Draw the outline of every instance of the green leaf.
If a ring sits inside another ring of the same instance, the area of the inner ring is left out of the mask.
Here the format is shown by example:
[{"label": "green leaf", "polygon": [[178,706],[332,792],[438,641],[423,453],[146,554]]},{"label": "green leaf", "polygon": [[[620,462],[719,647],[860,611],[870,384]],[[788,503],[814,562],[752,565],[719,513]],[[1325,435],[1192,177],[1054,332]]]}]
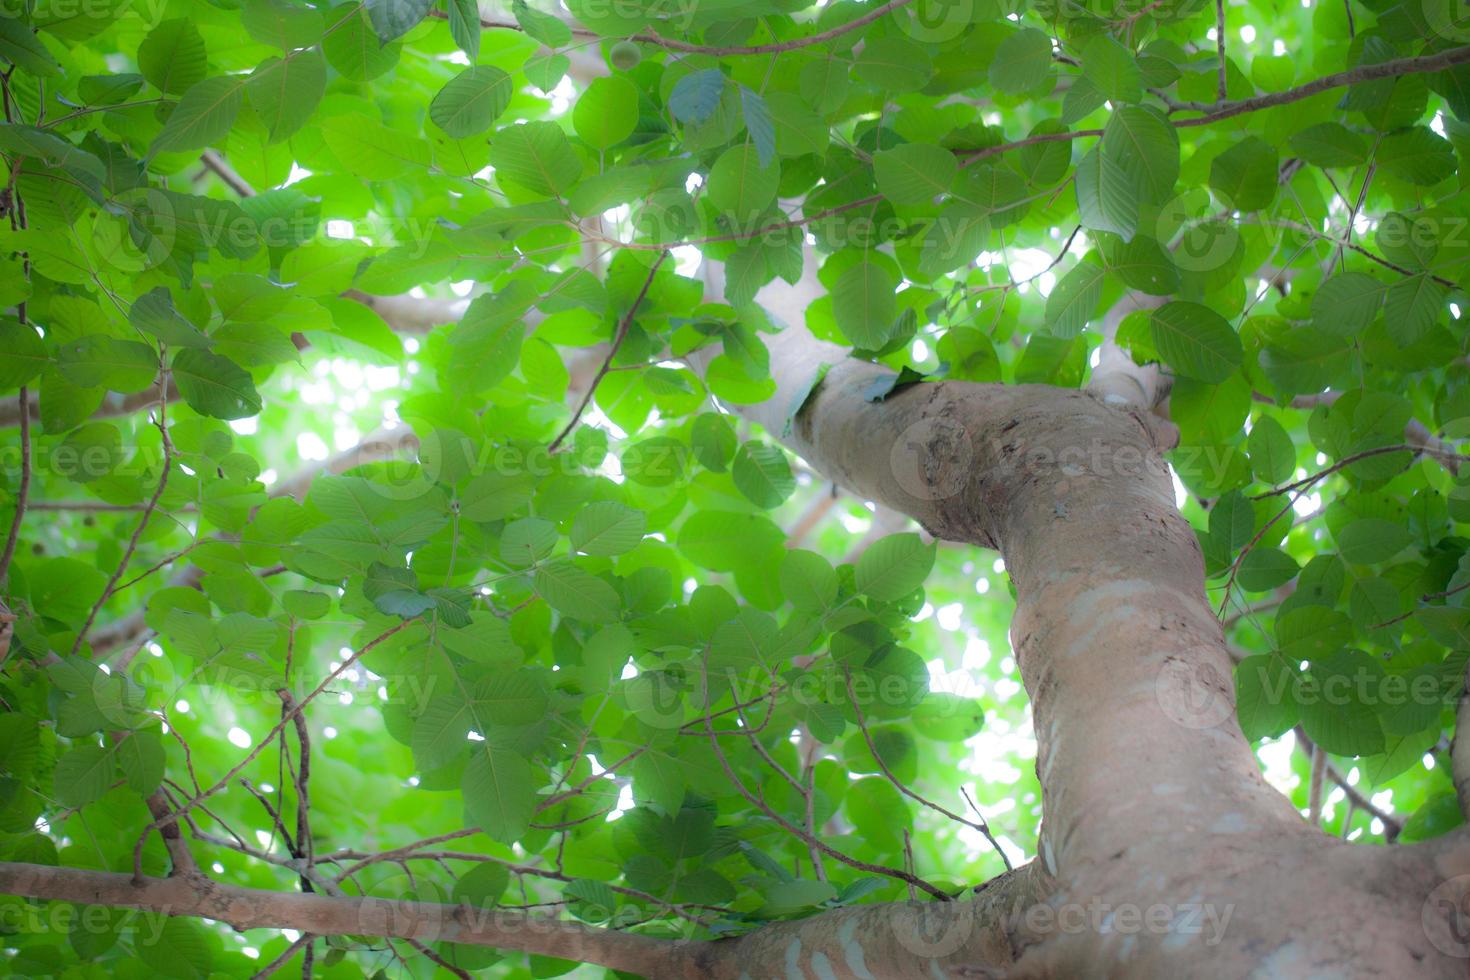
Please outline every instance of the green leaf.
[{"label": "green leaf", "polygon": [[638,121],[638,90],[631,81],[619,76],[595,78],[580,95],[573,109],[573,125],[579,137],[596,149],[604,150],[622,142],[633,133]]},{"label": "green leaf", "polygon": [[401,37],[425,18],[434,7],[434,0],[364,0],[363,5],[381,42],[386,43]]},{"label": "green leaf", "polygon": [[1058,280],[1047,300],[1045,310],[1045,323],[1049,330],[1056,335],[1069,338],[1077,336],[1096,312],[1101,298],[1106,270],[1090,255]]},{"label": "green leaf", "polygon": [[182,94],[204,79],[208,68],[205,44],[192,20],[184,17],[161,21],[144,39],[137,50],[137,61],[140,72],[148,81],[165,94]]},{"label": "green leaf", "polygon": [[1321,167],[1353,167],[1362,164],[1367,156],[1367,146],[1362,137],[1336,122],[1327,121],[1315,124],[1304,129],[1290,138],[1291,149],[1298,156],[1313,165]]},{"label": "green leaf", "polygon": [[535,811],[536,799],[530,766],[525,759],[507,750],[491,748],[488,744],[478,743],[465,768],[461,787],[465,803],[465,816],[468,824],[478,827],[493,839],[506,843],[518,840],[527,830]]},{"label": "green leaf", "polygon": [[1375,157],[1378,166],[1386,173],[1412,184],[1426,186],[1437,184],[1456,172],[1456,157],[1450,142],[1423,125],[1385,135],[1379,144]]},{"label": "green leaf", "polygon": [[566,616],[594,623],[606,623],[614,621],[619,617],[621,606],[617,593],[605,582],[580,568],[568,560],[562,559],[544,563],[538,567],[534,577],[534,586],[537,592],[552,608]]},{"label": "green leaf", "polygon": [[873,350],[880,349],[886,344],[895,325],[897,310],[895,291],[898,284],[887,265],[865,259],[854,264],[843,273],[832,289],[833,311],[837,325],[855,347]]},{"label": "green leaf", "polygon": [[6,124],[0,124],[0,148],[15,156],[28,157],[41,160],[46,166],[64,170],[75,175],[88,177],[99,181],[105,178],[106,172],[102,162],[94,155],[76,147],[68,141],[45,130],[30,126]]},{"label": "green leaf", "polygon": [[141,74],[131,73],[118,73],[105,75],[83,76],[78,79],[78,94],[85,104],[94,106],[113,105],[127,100],[140,90],[145,80]]},{"label": "green leaf", "polygon": [[448,16],[451,36],[473,64],[478,59],[481,37],[481,25],[478,0],[447,0]]},{"label": "green leaf", "polygon": [[555,525],[548,521],[537,518],[523,518],[506,525],[500,540],[500,557],[510,566],[519,568],[529,566],[549,555],[555,547],[559,537]]},{"label": "green leaf", "polygon": [[735,485],[745,497],[763,509],[771,509],[783,503],[795,490],[795,479],[784,453],[778,448],[764,443],[752,441],[743,444],[735,456],[732,474]]},{"label": "green leaf", "polygon": [[931,65],[924,48],[904,38],[889,35],[880,37],[868,37],[860,54],[852,65],[852,74],[877,89],[887,92],[905,92],[918,91],[932,76]]},{"label": "green leaf", "polygon": [[0,359],[0,389],[7,389],[29,384],[46,367],[50,359],[42,340],[33,328],[9,317],[0,317],[0,349],[5,350],[5,356]]},{"label": "green leaf", "polygon": [[303,590],[289,590],[281,596],[282,605],[286,612],[300,619],[313,620],[320,619],[330,611],[331,599],[325,593]]},{"label": "green leaf", "polygon": [[1342,558],[1352,564],[1374,564],[1385,561],[1395,556],[1412,542],[1412,536],[1406,528],[1398,523],[1380,518],[1362,518],[1346,525],[1335,535]]},{"label": "green leaf", "polygon": [[1245,736],[1252,741],[1265,737],[1280,736],[1298,721],[1298,710],[1294,698],[1294,675],[1277,656],[1258,655],[1245,658],[1236,666],[1235,677],[1237,712]]},{"label": "green leaf", "polygon": [[1188,302],[1172,302],[1154,311],[1150,323],[1155,346],[1161,358],[1178,372],[1201,381],[1218,383],[1229,377],[1242,364],[1243,350],[1240,339],[1227,321],[1208,307]]},{"label": "green leaf", "polygon": [[1109,100],[1116,103],[1135,103],[1141,100],[1143,92],[1142,74],[1132,52],[1107,33],[1100,33],[1087,42],[1082,51],[1083,75]]},{"label": "green leaf", "polygon": [[452,329],[447,338],[449,358],[444,370],[446,378],[457,387],[469,391],[483,391],[494,387],[511,374],[518,362],[525,337],[525,327],[521,317],[531,297],[513,295],[509,291],[499,294],[482,294],[473,300],[459,323]]},{"label": "green leaf", "polygon": [[490,908],[497,905],[509,884],[509,872],[504,865],[491,861],[477,863],[468,871],[460,875],[456,880],[451,893],[454,903],[467,903],[474,908]]},{"label": "green leaf", "polygon": [[373,560],[368,567],[363,583],[363,594],[381,613],[408,619],[416,617],[434,607],[434,599],[419,592],[417,576],[411,569],[387,565]]},{"label": "green leaf", "polygon": [[1300,570],[1296,562],[1288,555],[1276,548],[1258,545],[1244,556],[1238,570],[1238,580],[1242,588],[1250,591],[1263,592],[1277,587],[1294,578]]},{"label": "green leaf", "polygon": [[617,555],[632,550],[641,541],[647,526],[647,520],[644,512],[631,509],[616,501],[600,501],[585,506],[575,517],[569,536],[572,548],[587,555]]},{"label": "green leaf", "polygon": [[714,114],[720,103],[726,78],[718,68],[695,71],[681,77],[675,84],[668,97],[668,106],[675,119],[687,125],[698,125],[704,123]]},{"label": "green leaf", "polygon": [[709,173],[707,196],[711,204],[732,216],[737,223],[748,223],[775,200],[780,174],[777,165],[762,166],[759,153],[753,145],[741,144],[726,150],[715,163]]},{"label": "green leaf", "polygon": [[211,974],[213,962],[212,945],[210,938],[203,928],[191,920],[183,918],[165,918],[158,929],[137,930],[134,942],[134,950],[139,960],[151,967],[160,975],[178,980],[206,980]]},{"label": "green leaf", "polygon": [[322,49],[329,63],[345,77],[354,81],[370,81],[392,69],[399,60],[401,44],[397,42],[382,44],[362,4],[350,4],[338,8],[342,13],[329,28],[322,42]]},{"label": "green leaf", "polygon": [[1081,223],[1089,230],[1119,234],[1125,240],[1132,239],[1138,228],[1140,209],[1139,191],[1133,179],[1121,161],[1111,154],[1103,154],[1097,147],[1087,153],[1078,164],[1075,176],[1075,185]]},{"label": "green leaf", "polygon": [[[1114,111],[1105,128],[1099,151],[1126,175],[1141,200],[1151,203],[1163,203],[1169,199],[1179,175],[1179,138],[1174,128],[1154,109],[1143,107],[1123,106]],[[1105,168],[1101,179],[1109,180]]]},{"label": "green leaf", "polygon": [[705,468],[715,472],[724,472],[737,449],[738,439],[728,416],[707,411],[696,417],[691,427],[690,442],[697,460]]},{"label": "green leaf", "polygon": [[240,108],[246,80],[236,76],[222,76],[203,80],[189,89],[174,108],[161,132],[156,136],[149,148],[150,155],[162,152],[176,152],[197,149],[221,142],[231,129]]},{"label": "green leaf", "polygon": [[781,529],[764,517],[759,515],[702,508],[685,521],[678,534],[678,547],[689,560],[712,571],[730,571],[766,556],[784,540],[785,536]]},{"label": "green leaf", "polygon": [[1449,295],[1449,289],[1426,272],[1397,280],[1387,288],[1384,301],[1385,322],[1390,336],[1398,344],[1408,346],[1423,338],[1439,320]]},{"label": "green leaf", "polygon": [[295,133],[313,116],[325,90],[326,78],[326,63],[319,51],[314,49],[295,53],[288,58],[269,58],[254,70],[245,86],[247,100],[266,128],[269,141],[273,143],[283,140]]},{"label": "green leaf", "polygon": [[1252,470],[1258,479],[1273,485],[1286,480],[1295,471],[1296,459],[1295,449],[1289,435],[1277,420],[1270,416],[1261,416],[1255,420],[1248,436],[1247,444]]},{"label": "green leaf", "polygon": [[798,95],[787,92],[769,92],[764,97],[767,114],[773,125],[776,152],[783,156],[798,156],[824,153],[830,141],[829,131],[823,119],[809,107]]},{"label": "green leaf", "polygon": [[1000,92],[1018,94],[1039,88],[1052,73],[1052,39],[1048,34],[1033,28],[1024,28],[1006,37],[997,48],[988,70],[989,83]]},{"label": "green leaf", "polygon": [[144,728],[133,732],[116,746],[117,762],[130,787],[142,796],[147,797],[159,788],[164,775],[165,755],[160,733],[157,728]]},{"label": "green leaf", "polygon": [[1211,188],[1224,195],[1228,207],[1242,211],[1253,211],[1265,208],[1274,200],[1279,179],[1279,161],[1275,147],[1254,136],[1249,136],[1236,142],[1211,162],[1209,182]]},{"label": "green leaf", "polygon": [[360,113],[352,113],[327,118],[321,125],[321,133],[328,146],[346,170],[361,177],[374,180],[390,180],[427,169],[431,160],[430,148],[424,140],[390,128]]},{"label": "green leaf", "polygon": [[429,116],[437,126],[452,137],[461,138],[472,136],[487,130],[508,106],[514,89],[510,76],[500,69],[492,66],[475,66],[467,69],[448,81],[429,104]]},{"label": "green leaf", "polygon": [[299,352],[289,337],[274,325],[257,323],[242,324],[236,323],[226,323],[215,330],[212,338],[216,351],[247,368],[262,365],[274,365],[299,360]]},{"label": "green leaf", "polygon": [[543,52],[527,62],[522,69],[529,81],[544,93],[550,94],[566,75],[570,67],[570,59],[566,54]]},{"label": "green leaf", "polygon": [[944,692],[929,692],[915,708],[912,715],[915,734],[931,740],[949,742],[960,742],[970,738],[982,730],[985,720],[985,709],[979,701]]},{"label": "green leaf", "polygon": [[260,412],[262,405],[261,399],[248,373],[226,357],[199,349],[184,349],[175,355],[171,369],[175,380],[186,402],[200,414],[226,420],[249,417]]},{"label": "green leaf", "polygon": [[246,32],[255,40],[288,52],[314,45],[321,39],[325,29],[324,18],[318,10],[295,5],[284,0],[245,0],[241,10],[241,19]]},{"label": "green leaf", "polygon": [[527,35],[554,49],[565,46],[571,41],[573,35],[570,27],[557,16],[545,13],[530,7],[524,0],[514,0],[512,7],[516,20]]},{"label": "green leaf", "polygon": [[1384,673],[1382,665],[1361,651],[1342,650],[1314,661],[1298,688],[1302,726],[1312,740],[1326,751],[1338,755],[1371,755],[1384,751],[1384,733],[1375,708],[1364,696],[1377,692]]},{"label": "green leaf", "polygon": [[1311,307],[1313,326],[1326,333],[1341,336],[1350,336],[1362,333],[1375,320],[1384,295],[1384,285],[1378,280],[1365,274],[1348,272],[1335,275],[1325,281],[1312,298]]},{"label": "green leaf", "polygon": [[675,758],[663,752],[652,751],[643,753],[634,763],[632,770],[634,799],[638,802],[644,802],[656,805],[669,815],[677,815],[685,797],[686,781],[684,777],[683,768]]},{"label": "green leaf", "polygon": [[61,73],[61,67],[25,22],[8,17],[0,17],[0,57],[37,77],[51,77]]},{"label": "green leaf", "polygon": [[1108,271],[1117,273],[1125,285],[1150,295],[1168,296],[1180,289],[1180,273],[1171,257],[1155,239],[1140,234],[1129,242],[1121,243],[1116,247],[1103,249]]},{"label": "green leaf", "polygon": [[158,356],[152,348],[143,343],[117,340],[100,334],[93,334],[62,346],[58,352],[58,366],[62,374],[73,384],[85,387],[103,387],[126,393],[143,391],[155,383],[159,366]]},{"label": "green leaf", "polygon": [[53,786],[56,798],[64,806],[78,808],[96,801],[104,795],[114,779],[117,766],[113,751],[95,745],[78,745],[57,760],[53,781]]},{"label": "green leaf", "polygon": [[989,210],[965,201],[951,200],[944,205],[937,219],[931,223],[925,232],[919,266],[921,273],[931,276],[939,276],[952,271],[972,261],[984,248],[989,238],[991,227]]},{"label": "green leaf", "polygon": [[474,697],[480,714],[489,724],[508,726],[529,725],[545,717],[548,704],[548,695],[537,674],[526,669],[514,672],[489,674],[475,686]]},{"label": "green leaf", "polygon": [[938,195],[947,193],[959,169],[954,154],[936,145],[921,143],[908,143],[874,154],[873,167],[879,190],[893,203],[899,205],[931,204]]},{"label": "green leaf", "polygon": [[157,287],[135,300],[129,311],[129,322],[140,331],[155,337],[166,344],[176,347],[209,347],[212,341],[175,309],[170,292],[166,287]]},{"label": "green leaf", "polygon": [[829,561],[817,553],[799,549],[794,549],[787,552],[781,563],[779,578],[782,595],[798,610],[809,612],[822,612],[831,606],[836,597],[838,589],[838,578]]},{"label": "green leaf", "polygon": [[490,162],[496,169],[498,178],[511,181],[527,189],[547,197],[561,197],[581,178],[582,165],[559,126],[550,122],[531,122],[500,129],[491,140]]},{"label": "green leaf", "polygon": [[855,583],[859,591],[881,601],[894,601],[903,598],[921,587],[934,563],[935,543],[925,544],[916,533],[901,533],[887,536],[875,542],[864,551],[855,568]]},{"label": "green leaf", "polygon": [[742,113],[748,133],[757,150],[760,168],[769,167],[776,153],[776,143],[775,126],[765,100],[758,93],[746,86],[740,86]]}]

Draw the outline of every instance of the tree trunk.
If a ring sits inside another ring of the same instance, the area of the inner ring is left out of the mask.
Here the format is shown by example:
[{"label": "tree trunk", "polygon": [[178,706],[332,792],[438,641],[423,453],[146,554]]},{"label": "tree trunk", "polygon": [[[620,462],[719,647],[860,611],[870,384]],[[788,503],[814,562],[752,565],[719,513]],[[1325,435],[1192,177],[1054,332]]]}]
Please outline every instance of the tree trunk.
[{"label": "tree trunk", "polygon": [[[844,488],[916,519],[938,538],[999,549],[1016,586],[1012,641],[1033,707],[1045,814],[1038,860],[951,902],[867,905],[771,925],[739,938],[707,941],[665,940],[519,915],[471,922],[462,908],[317,895],[278,894],[219,885],[193,874],[144,880],[81,870],[0,863],[0,892],[214,918],[241,928],[291,928],[313,934],[358,933],[475,943],[573,958],[657,977],[851,979],[902,977],[1464,977],[1470,959],[1470,831],[1412,847],[1355,846],[1321,834],[1266,784],[1235,717],[1230,653],[1204,590],[1203,560],[1194,533],[1178,512],[1162,451],[1172,444],[1172,427],[1149,412],[1158,396],[1156,376],[1109,352],[1088,391],[950,382],[914,385],[874,403],[864,393],[888,369],[852,359],[798,327],[770,339],[776,396],[743,412]],[[824,362],[832,367],[801,405],[794,404]]]},{"label": "tree trunk", "polygon": [[1196,536],[1175,505],[1172,481],[1160,452],[1172,446],[1172,427],[1151,415],[1158,379],[1109,348],[1087,391],[951,382],[915,385],[874,404],[863,393],[887,368],[846,359],[843,349],[816,341],[798,326],[769,340],[776,396],[739,412],[777,434],[786,430],[786,413],[823,363],[833,365],[793,420],[784,442],[815,468],[859,495],[912,516],[937,537],[999,549],[1017,590],[1011,640],[1033,708],[1044,815],[1038,858],[1051,878],[1048,900],[1026,913],[1018,934],[1025,949],[1008,976],[1252,976],[1296,977],[1467,976],[1470,845],[1464,832],[1415,848],[1352,846],[1312,828],[1264,778],[1236,719],[1231,657],[1205,591],[1204,564]]}]

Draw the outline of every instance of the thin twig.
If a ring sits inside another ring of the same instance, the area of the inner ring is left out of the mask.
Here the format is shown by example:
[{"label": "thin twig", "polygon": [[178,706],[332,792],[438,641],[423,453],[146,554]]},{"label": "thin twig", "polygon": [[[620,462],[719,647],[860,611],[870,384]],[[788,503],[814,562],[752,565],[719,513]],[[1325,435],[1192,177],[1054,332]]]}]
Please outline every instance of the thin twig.
[{"label": "thin twig", "polygon": [[421,954],[441,968],[449,972],[462,980],[473,980],[471,974],[464,969],[450,963],[427,946],[413,939],[405,939],[404,941]]},{"label": "thin twig", "polygon": [[[1420,595],[1420,601],[1427,604],[1439,599],[1447,598],[1470,588],[1470,580],[1450,589],[1439,592]],[[1379,623],[1371,624],[1368,629],[1376,629],[1392,625],[1410,618],[1417,613],[1418,607]]]},{"label": "thin twig", "polygon": [[1328,75],[1292,89],[1223,103],[1175,102],[1169,106],[1170,111],[1198,111],[1205,115],[1181,120],[1170,120],[1174,125],[1187,127],[1205,125],[1238,115],[1293,103],[1330,90],[1373,80],[1441,71],[1470,61],[1470,45],[1443,50],[1431,55],[1403,58],[1367,65],[1360,65],[1352,69]]},{"label": "thin twig", "polygon": [[242,197],[250,197],[256,194],[250,184],[231,168],[214,149],[205,149],[201,155],[201,163],[209,170],[214,173],[237,194]]},{"label": "thin twig", "polygon": [[[164,791],[159,789],[146,798],[146,804],[158,827],[171,863],[170,877],[178,875],[196,875],[200,873],[194,857],[182,835],[178,823],[179,813],[173,810]],[[134,733],[122,733],[124,738],[135,737]]]},{"label": "thin twig", "polygon": [[[1385,841],[1391,843],[1397,838],[1403,827],[1403,820],[1375,805],[1372,800],[1350,783],[1329,761],[1325,766],[1326,777],[1339,787],[1354,806],[1368,813],[1383,824]],[[1297,747],[1304,752],[1310,753],[1315,747],[1315,743],[1309,738],[1301,727],[1297,726],[1293,731],[1296,739]]]},{"label": "thin twig", "polygon": [[982,834],[1001,858],[1007,871],[1012,870],[1012,864],[985,821],[972,821],[947,809],[943,806],[927,799],[911,789],[896,777],[882,757],[874,741],[855,693],[850,669],[843,664],[843,672],[848,699],[854,710],[857,723],[867,746],[881,772],[897,790],[925,807],[935,811],[951,820],[971,828]]},{"label": "thin twig", "polygon": [[[264,738],[260,740],[242,760],[206,791],[184,802],[178,810],[178,815],[186,812],[223,789],[276,738],[288,723],[298,715],[340,675],[383,641],[407,627],[413,620],[406,619],[382,633],[359,648],[347,657],[295,706],[285,712],[280,720]],[[134,848],[134,879],[142,881],[142,867],[143,845],[149,833],[162,825],[157,819],[144,829]]]},{"label": "thin twig", "polygon": [[1310,754],[1311,758],[1307,821],[1316,826],[1321,820],[1324,794],[1323,789],[1325,778],[1326,754],[1320,746],[1313,745]]},{"label": "thin twig", "polygon": [[29,389],[23,385],[19,390],[21,461],[21,470],[14,511],[4,550],[0,555],[0,586],[5,585],[16,548],[22,523],[25,514],[32,473],[32,452],[29,420]]},{"label": "thin twig", "polygon": [[[952,896],[926,881],[907,871],[859,860],[831,846],[788,821],[748,789],[733,769],[719,742],[718,736],[707,713],[706,729],[712,749],[728,781],[741,797],[794,837],[818,848],[823,853],[856,869],[901,880],[921,889],[940,901],[950,901]],[[704,655],[704,669],[702,675],[703,699],[707,710],[709,703],[708,676],[709,650],[707,646]]]},{"label": "thin twig", "polygon": [[1338,244],[1335,256],[1335,262],[1339,267],[1340,271],[1345,271],[1344,249],[1350,245],[1354,229],[1356,218],[1363,208],[1370,183],[1376,171],[1376,162],[1370,162],[1365,173],[1356,201],[1352,206],[1348,214],[1342,242]]},{"label": "thin twig", "polygon": [[1219,102],[1223,103],[1228,99],[1227,66],[1225,40],[1225,15],[1224,0],[1216,0],[1216,34],[1218,69],[1217,90]]},{"label": "thin twig", "polygon": [[310,934],[303,934],[277,957],[252,976],[250,980],[265,980],[273,975],[286,965],[304,946],[309,948],[315,937]]},{"label": "thin twig", "polygon": [[[721,57],[783,53],[821,44],[854,31],[914,2],[914,0],[889,0],[891,1],[859,17],[822,32],[791,40],[754,45],[710,46],[681,41],[650,32],[632,35],[629,40],[685,54],[698,54]],[[481,19],[481,27],[489,29],[525,30],[518,22],[496,21]],[[603,33],[579,27],[569,27],[573,36],[599,40],[604,37]],[[430,17],[448,19],[448,11],[430,10]]]},{"label": "thin twig", "polygon": [[548,452],[554,453],[565,439],[572,433],[593,397],[600,382],[608,371],[627,335],[639,307],[647,296],[658,270],[669,254],[669,250],[663,249],[651,266],[642,287],[619,324],[607,355],[583,396],[580,403],[565,427],[549,445]]},{"label": "thin twig", "polygon": [[166,403],[161,394],[166,388],[168,371],[165,371],[160,382],[160,399],[156,424],[161,436],[164,455],[160,475],[154,491],[147,503],[121,557],[101,594],[91,609],[84,624],[76,636],[70,651],[72,656],[76,656],[104,604],[111,598],[135,551],[141,538],[166,489],[173,464],[174,450],[167,430]]}]

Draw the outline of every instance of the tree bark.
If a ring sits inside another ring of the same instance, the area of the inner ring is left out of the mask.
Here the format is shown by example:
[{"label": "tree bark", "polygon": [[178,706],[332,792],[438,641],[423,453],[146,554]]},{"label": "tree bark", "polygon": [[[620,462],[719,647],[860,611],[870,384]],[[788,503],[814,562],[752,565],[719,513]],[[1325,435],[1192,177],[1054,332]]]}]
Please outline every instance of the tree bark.
[{"label": "tree bark", "polygon": [[[1231,656],[1204,591],[1204,567],[1194,533],[1175,508],[1172,483],[1161,454],[1175,438],[1171,425],[1151,415],[1160,380],[1109,351],[1087,391],[947,382],[911,386],[875,402],[865,392],[888,368],[846,358],[844,349],[816,341],[799,325],[800,302],[784,307],[796,326],[770,339],[776,396],[740,410],[842,487],[916,519],[938,538],[999,549],[1017,590],[1012,642],[1033,707],[1045,814],[1037,861],[982,888],[971,901],[861,906],[767,926],[739,938],[710,941],[667,940],[523,916],[482,921],[449,907],[241,889],[189,875],[134,884],[127,875],[0,863],[0,892],[209,917],[243,928],[291,928],[319,935],[347,933],[478,943],[583,960],[653,977],[768,978],[1007,977],[1465,977],[1470,940],[1470,830],[1412,847],[1355,846],[1321,834],[1266,783],[1235,718]],[[822,362],[832,367],[814,391],[810,382]]]},{"label": "tree bark", "polygon": [[219,884],[195,873],[135,881],[131,875],[79,869],[0,862],[0,893],[133,909],[165,915],[207,918],[241,929],[288,929],[316,935],[366,935],[427,942],[453,942],[569,959],[664,980],[736,980],[741,977],[894,978],[979,975],[968,971],[977,964],[1001,965],[1014,958],[1025,916],[1046,881],[1033,864],[1006,874],[964,900],[945,903],[912,902],[849,907],[803,919],[776,923],[740,937],[716,940],[677,940],[588,926],[555,917],[501,909],[356,897],[279,892]]},{"label": "tree bark", "polygon": [[[1266,782],[1236,719],[1232,665],[1219,621],[1207,600],[1202,556],[1195,534],[1179,513],[1162,453],[1175,442],[1173,427],[1149,414],[1160,394],[1158,377],[1108,350],[1087,391],[955,382],[916,385],[871,403],[864,394],[888,368],[843,358],[843,349],[817,341],[799,326],[808,299],[766,302],[798,326],[768,339],[777,392],[767,403],[734,409],[777,435],[815,469],[870,500],[913,516],[937,537],[998,549],[1014,582],[1018,601],[1010,634],[1034,713],[1044,817],[1038,852],[1056,887],[1045,907],[1057,916],[1016,963],[1016,976],[1466,976],[1470,945],[1464,944],[1470,847],[1463,832],[1417,848],[1369,848],[1322,835]],[[822,363],[832,366],[803,404],[797,405]]]}]

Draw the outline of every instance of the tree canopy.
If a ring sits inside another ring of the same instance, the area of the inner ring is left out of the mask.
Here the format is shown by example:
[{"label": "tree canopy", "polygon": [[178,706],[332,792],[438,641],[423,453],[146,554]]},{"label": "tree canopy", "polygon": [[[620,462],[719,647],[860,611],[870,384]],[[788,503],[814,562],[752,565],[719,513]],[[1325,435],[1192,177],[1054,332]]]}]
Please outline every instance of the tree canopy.
[{"label": "tree canopy", "polygon": [[[1448,752],[1470,652],[1470,473],[1454,441],[1470,433],[1466,304],[1470,210],[1459,165],[1470,155],[1470,33],[1444,0],[1012,4],[993,0],[588,0],[500,5],[428,0],[0,0],[0,536],[0,861],[160,878],[181,869],[254,890],[472,905],[656,938],[718,938],[869,902],[947,901],[1035,856],[1041,804],[1027,696],[1007,636],[1015,593],[995,552],[943,541],[782,448],[832,363],[778,364],[773,338],[800,331],[885,367],[862,393],[873,406],[946,381],[1086,388],[1106,351],[1160,367],[1179,444],[1165,455],[1233,652],[1238,719],[1271,781],[1326,832],[1371,846],[1435,838],[1463,822]],[[0,956],[17,976],[248,977],[301,966],[322,976],[604,976],[570,930],[523,945],[389,937],[374,918],[321,938],[244,916],[177,917],[34,902],[0,897]],[[873,449],[909,494],[935,492],[903,443]],[[782,369],[805,381],[757,426],[739,416],[773,398]]]}]

